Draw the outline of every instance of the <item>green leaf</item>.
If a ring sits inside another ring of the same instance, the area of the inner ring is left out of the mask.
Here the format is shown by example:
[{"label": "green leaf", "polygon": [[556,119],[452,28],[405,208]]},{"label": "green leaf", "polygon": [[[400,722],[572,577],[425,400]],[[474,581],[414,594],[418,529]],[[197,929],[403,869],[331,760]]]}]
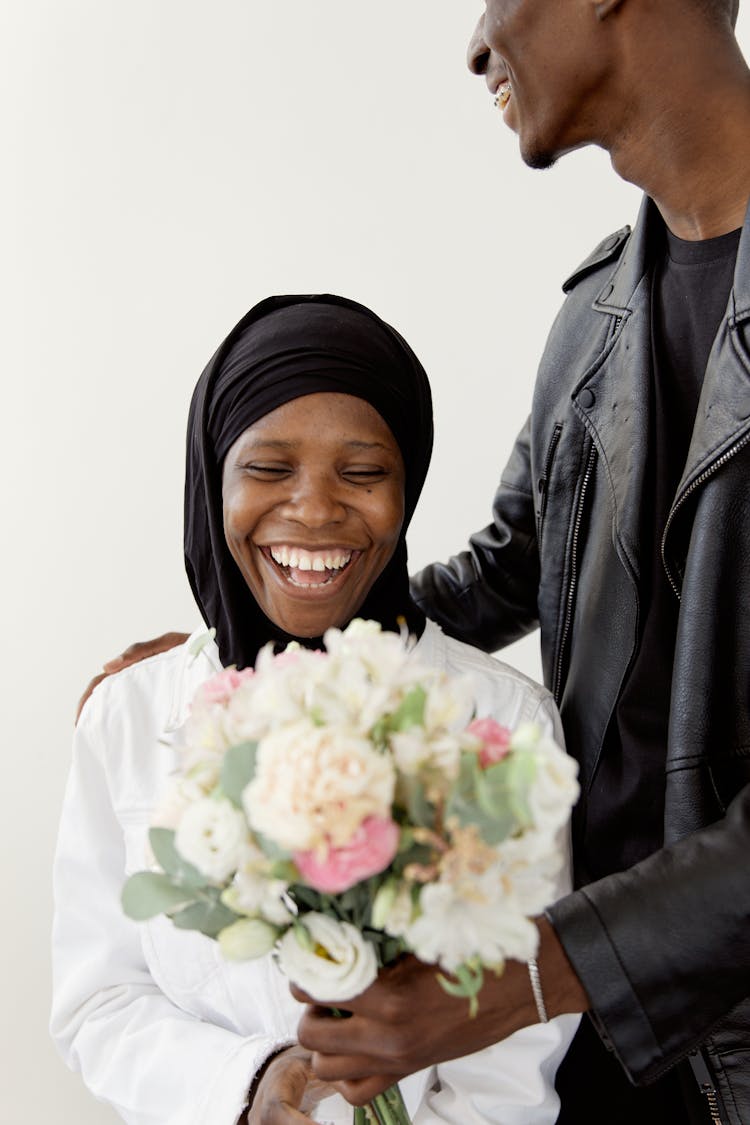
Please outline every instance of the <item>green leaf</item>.
[{"label": "green leaf", "polygon": [[476,754],[467,753],[462,755],[459,776],[446,808],[446,817],[456,817],[462,826],[475,824],[486,843],[494,846],[531,823],[528,794],[535,770],[533,755],[512,754],[482,771]]},{"label": "green leaf", "polygon": [[257,747],[257,742],[247,741],[233,746],[225,753],[222,767],[220,783],[222,792],[237,808],[242,809],[242,794],[245,788],[254,777]]},{"label": "green leaf", "polygon": [[149,839],[152,850],[157,861],[167,875],[171,876],[174,882],[186,888],[197,889],[207,886],[209,881],[200,871],[182,857],[176,849],[174,842],[175,834],[174,830],[163,828],[151,828],[149,832]]},{"label": "green leaf", "polygon": [[259,834],[255,834],[255,840],[265,856],[274,863],[281,861],[288,860],[289,858],[288,852],[275,842]]},{"label": "green leaf", "polygon": [[452,980],[440,973],[436,975],[438,982],[446,993],[461,998],[469,999],[469,1017],[474,1019],[478,1010],[478,995],[483,985],[484,975],[481,963],[474,964],[462,964],[456,970],[455,974],[456,980]]},{"label": "green leaf", "polygon": [[323,896],[318,892],[301,884],[295,884],[288,888],[288,892],[292,898],[298,905],[303,907],[308,910],[320,912],[323,904]]},{"label": "green leaf", "polygon": [[489,814],[505,821],[508,826],[507,835],[531,825],[532,821],[528,797],[535,773],[535,763],[533,755],[524,753],[513,754],[491,766],[480,775],[478,790],[479,805]]},{"label": "green leaf", "polygon": [[406,807],[411,824],[431,828],[434,823],[434,808],[427,798],[424,784],[418,777],[410,775],[401,775],[398,780],[398,793],[399,799]]},{"label": "green leaf", "polygon": [[414,726],[422,726],[424,722],[424,714],[427,697],[427,692],[421,685],[417,684],[407,693],[399,707],[390,717],[388,723],[391,730],[396,731],[404,731]]},{"label": "green leaf", "polygon": [[239,916],[215,898],[211,898],[204,901],[193,902],[172,916],[172,921],[176,927],[188,930],[197,930],[210,937],[214,938],[223,929],[238,920]]},{"label": "green leaf", "polygon": [[273,879],[278,879],[288,883],[296,882],[301,877],[298,869],[294,862],[288,859],[280,859],[273,862],[269,871],[269,876]]},{"label": "green leaf", "polygon": [[124,912],[131,918],[137,921],[143,921],[162,913],[170,914],[189,903],[195,896],[195,892],[191,888],[175,885],[168,875],[154,872],[140,872],[131,876],[124,885],[121,900]]}]

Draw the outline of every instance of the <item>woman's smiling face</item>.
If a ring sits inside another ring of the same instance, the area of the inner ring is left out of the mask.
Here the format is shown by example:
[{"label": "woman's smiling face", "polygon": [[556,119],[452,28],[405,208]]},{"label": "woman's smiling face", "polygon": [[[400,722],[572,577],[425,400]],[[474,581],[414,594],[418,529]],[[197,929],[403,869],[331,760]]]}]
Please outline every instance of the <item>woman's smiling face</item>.
[{"label": "woman's smiling face", "polygon": [[345,625],[355,614],[395,551],[404,517],[404,466],[400,450],[386,422],[369,403],[351,395],[323,391],[298,398],[275,409],[244,431],[228,451],[223,466],[223,515],[226,543],[262,613],[288,634],[301,637],[320,636],[328,627]]}]

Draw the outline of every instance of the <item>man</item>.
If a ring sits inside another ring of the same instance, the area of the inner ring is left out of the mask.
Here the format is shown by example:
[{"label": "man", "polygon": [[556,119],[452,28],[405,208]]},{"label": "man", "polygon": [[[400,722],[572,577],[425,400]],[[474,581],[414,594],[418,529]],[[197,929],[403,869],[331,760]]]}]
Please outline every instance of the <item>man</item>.
[{"label": "man", "polygon": [[569,750],[580,762],[582,797],[573,820],[576,891],[539,918],[541,1001],[525,965],[510,963],[502,977],[486,982],[476,1019],[436,985],[434,970],[405,958],[349,1006],[352,1018],[339,1022],[312,1005],[300,1025],[300,1042],[311,1051],[319,1078],[338,1081],[351,1100],[364,1101],[405,1072],[485,1046],[548,1014],[590,1012],[558,1077],[564,1123],[607,1122],[750,1122],[750,659],[750,486],[750,229],[740,235],[750,193],[750,76],[733,34],[738,0],[489,0],[469,49],[469,67],[485,77],[530,166],[547,167],[565,152],[592,142],[608,149],[615,170],[647,193],[637,224],[604,240],[564,285],[567,296],[541,361],[530,421],[518,439],[495,499],[492,522],[461,556],[421,572],[413,587],[422,606],[452,634],[493,651],[539,624],[545,677],[560,706]]},{"label": "man", "polygon": [[[489,0],[469,49],[469,65],[496,94],[528,165],[547,168],[559,155],[589,142],[607,148],[618,173],[648,194],[635,230],[607,238],[565,284],[568,295],[541,362],[530,423],[520,437],[496,495],[492,524],[472,539],[470,551],[419,575],[414,586],[422,607],[451,633],[493,651],[540,623],[545,680],[560,705],[569,749],[580,761],[582,792],[573,829],[577,892],[552,907],[540,925],[540,982],[547,1013],[591,1010],[559,1075],[563,1122],[710,1121],[750,1122],[750,888],[746,859],[750,840],[750,683],[750,574],[750,232],[738,239],[750,194],[750,75],[732,33],[737,5],[730,0]],[[350,1095],[361,1098],[374,1089],[364,1075],[394,1075],[485,1044],[539,1018],[525,967],[515,964],[482,995],[478,1020],[462,1022],[423,968],[407,960],[351,1005],[354,1016],[339,1027],[312,1008],[299,1030],[321,1078],[347,1080]]]}]

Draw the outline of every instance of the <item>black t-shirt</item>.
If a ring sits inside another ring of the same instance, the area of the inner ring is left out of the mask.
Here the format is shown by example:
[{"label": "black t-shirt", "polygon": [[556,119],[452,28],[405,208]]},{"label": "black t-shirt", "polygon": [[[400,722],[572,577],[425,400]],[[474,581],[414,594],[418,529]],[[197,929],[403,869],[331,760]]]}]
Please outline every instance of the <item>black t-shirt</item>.
[{"label": "black t-shirt", "polygon": [[639,643],[611,722],[589,799],[585,846],[587,875],[590,880],[629,867],[661,847],[663,839],[664,773],[673,657],[680,603],[666,576],[661,557],[661,543],[667,519],[685,465],[710,350],[725,312],[731,288],[740,230],[701,242],[682,241],[662,226],[652,252],[652,355],[650,459],[642,503]]},{"label": "black t-shirt", "polygon": [[[639,643],[611,721],[589,798],[579,873],[589,881],[629,867],[661,847],[663,839],[664,777],[672,670],[679,606],[661,562],[661,539],[686,460],[709,354],[729,300],[740,230],[707,241],[689,242],[677,238],[662,225],[652,248],[652,354],[650,458],[642,503]],[[650,1087],[632,1087],[614,1057],[607,1052],[589,1021],[585,1019],[558,1074],[557,1085],[564,1101],[559,1125],[625,1124],[637,1118],[639,1125],[663,1125],[667,1122],[708,1123],[705,1103],[686,1064],[680,1064]]]}]

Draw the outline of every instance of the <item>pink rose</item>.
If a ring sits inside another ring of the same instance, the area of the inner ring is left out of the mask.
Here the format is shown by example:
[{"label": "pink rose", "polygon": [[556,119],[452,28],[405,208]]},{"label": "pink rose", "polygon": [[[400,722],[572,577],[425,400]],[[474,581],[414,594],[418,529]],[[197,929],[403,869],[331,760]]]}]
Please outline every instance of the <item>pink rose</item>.
[{"label": "pink rose", "polygon": [[254,675],[254,670],[250,668],[238,671],[234,666],[223,670],[212,677],[201,686],[198,693],[201,702],[210,705],[225,705],[239,686]]},{"label": "pink rose", "polygon": [[483,745],[479,752],[480,765],[485,768],[503,759],[508,754],[511,740],[511,731],[490,717],[474,720],[467,727],[469,732],[477,737],[482,741]]},{"label": "pink rose", "polygon": [[373,875],[382,871],[390,864],[398,849],[399,839],[399,828],[391,819],[372,816],[365,819],[346,845],[330,849],[322,856],[316,849],[294,853],[294,861],[304,881],[314,889],[322,893],[331,894],[342,892]]}]

